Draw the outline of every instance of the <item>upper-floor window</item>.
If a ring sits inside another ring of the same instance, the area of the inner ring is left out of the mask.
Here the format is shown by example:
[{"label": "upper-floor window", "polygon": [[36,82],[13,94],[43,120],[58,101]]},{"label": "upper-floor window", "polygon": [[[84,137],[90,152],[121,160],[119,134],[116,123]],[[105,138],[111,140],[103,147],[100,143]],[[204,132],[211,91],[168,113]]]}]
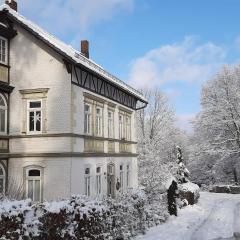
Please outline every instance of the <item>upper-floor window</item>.
[{"label": "upper-floor window", "polygon": [[8,44],[7,39],[6,39],[2,37],[0,37],[0,63],[7,64],[8,50]]},{"label": "upper-floor window", "polygon": [[7,104],[5,98],[4,99],[3,95],[0,94],[0,133],[6,133],[7,131]]},{"label": "upper-floor window", "polygon": [[87,134],[91,134],[91,126],[92,122],[91,115],[91,105],[87,104],[85,104],[84,107],[84,133]]},{"label": "upper-floor window", "polygon": [[131,140],[131,124],[130,117],[127,115],[125,118],[125,126],[126,132],[125,137],[126,135],[126,140]]},{"label": "upper-floor window", "polygon": [[112,111],[108,111],[108,137],[110,138],[114,138],[114,113]]},{"label": "upper-floor window", "polygon": [[41,201],[42,197],[42,178],[41,169],[31,168],[26,170],[26,194],[28,198],[32,199],[32,201],[37,202]]},{"label": "upper-floor window", "polygon": [[131,116],[128,114],[123,112],[119,114],[119,139],[122,139],[130,141],[131,139]]},{"label": "upper-floor window", "polygon": [[97,106],[96,109],[95,127],[95,132],[97,136],[102,136],[103,130],[103,110],[102,108]]},{"label": "upper-floor window", "polygon": [[124,117],[121,113],[119,116],[119,137],[120,139],[124,139],[124,134],[125,136],[124,131]]},{"label": "upper-floor window", "polygon": [[42,130],[42,101],[40,100],[32,100],[28,101],[27,117],[28,125],[28,132],[31,133],[40,133]]}]

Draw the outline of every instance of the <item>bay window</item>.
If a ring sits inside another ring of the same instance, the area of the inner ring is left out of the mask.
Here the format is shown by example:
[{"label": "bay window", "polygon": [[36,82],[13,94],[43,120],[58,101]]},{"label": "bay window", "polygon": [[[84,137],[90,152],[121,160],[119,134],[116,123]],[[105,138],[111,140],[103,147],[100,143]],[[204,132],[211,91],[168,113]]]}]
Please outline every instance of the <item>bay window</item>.
[{"label": "bay window", "polygon": [[8,49],[8,44],[7,39],[6,39],[2,37],[0,37],[0,63],[6,64],[7,65]]},{"label": "bay window", "polygon": [[42,129],[42,100],[29,100],[28,103],[27,115],[28,127],[28,132],[31,133],[41,133]]}]

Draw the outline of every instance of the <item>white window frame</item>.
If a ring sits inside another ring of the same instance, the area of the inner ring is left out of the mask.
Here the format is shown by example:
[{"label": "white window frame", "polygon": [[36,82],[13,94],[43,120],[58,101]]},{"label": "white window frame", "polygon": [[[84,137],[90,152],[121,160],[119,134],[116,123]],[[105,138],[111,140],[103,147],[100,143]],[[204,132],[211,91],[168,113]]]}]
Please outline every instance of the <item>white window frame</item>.
[{"label": "white window frame", "polygon": [[126,130],[125,134],[126,140],[130,141],[131,139],[131,116],[127,115],[125,115],[125,130],[126,128],[125,132]]},{"label": "white window frame", "polygon": [[2,132],[0,128],[0,133],[3,134],[3,133],[6,134],[7,132],[7,122],[8,112],[8,108],[6,100],[2,94],[0,94],[0,98],[2,98],[5,106],[0,106],[0,109],[4,111],[5,115],[5,120],[4,118],[5,124],[5,128],[3,132]]},{"label": "white window frame", "polygon": [[[120,113],[119,116],[119,138],[120,140],[125,138],[124,133],[124,115]],[[120,119],[121,117],[121,121]]]},{"label": "white window frame", "polygon": [[1,193],[0,191],[0,195],[1,194],[5,195],[5,191],[6,177],[6,173],[4,168],[2,164],[0,162],[0,169],[2,169],[3,173],[3,175],[0,175],[0,179],[4,180],[3,181],[3,192]]},{"label": "white window frame", "polygon": [[0,63],[7,65],[8,63],[8,40],[5,38],[1,36],[0,37],[0,42],[1,42],[4,41],[5,41],[5,61],[2,60],[2,54],[3,56],[2,51],[4,49],[1,49],[2,48],[2,44],[0,43],[0,59]]},{"label": "white window frame", "polygon": [[[95,130],[96,136],[102,136],[103,134],[103,108],[98,106],[96,106],[95,111]],[[97,110],[100,110],[100,113],[97,113]]]},{"label": "white window frame", "polygon": [[[85,195],[87,196],[91,196],[91,168],[88,166],[84,168],[84,183]],[[87,175],[86,173],[86,169],[89,169],[89,173]]]},{"label": "white window frame", "polygon": [[[97,196],[101,196],[102,194],[102,167],[100,166],[96,166],[96,194]],[[97,169],[100,168],[100,172],[97,172]]]},{"label": "white window frame", "polygon": [[[39,198],[40,198],[39,201],[42,201],[43,190],[42,186],[43,186],[42,182],[43,172],[41,167],[33,167],[35,166],[26,168],[26,198],[29,198],[28,194],[29,182],[29,181],[33,181],[33,197],[32,201],[35,202],[39,202],[37,201],[36,201],[35,197],[35,193],[34,188],[35,190],[35,185],[36,181],[39,181],[40,183],[40,187],[39,191],[40,189]],[[29,176],[29,172],[32,170],[35,170],[40,171],[40,176]]]},{"label": "white window frame", "polygon": [[[119,176],[120,186],[120,190],[123,194],[124,188],[124,166],[125,165],[121,164],[119,166]],[[121,168],[122,166],[122,170]]]},{"label": "white window frame", "polygon": [[[84,103],[84,133],[88,135],[91,135],[92,133],[92,105],[87,103]],[[89,107],[89,111],[85,111],[85,106],[88,106]]]},{"label": "white window frame", "polygon": [[[42,99],[29,99],[31,100],[27,100],[27,133],[30,134],[41,134],[42,132],[43,118],[43,114],[42,116],[43,112]],[[41,112],[40,127],[40,131],[36,131],[36,122],[34,122],[34,130],[32,131],[31,132],[29,128],[30,112],[37,112],[35,111],[39,111]],[[32,102],[40,102],[41,104],[41,108],[30,108],[30,103]]]},{"label": "white window frame", "polygon": [[[108,138],[114,138],[114,112],[110,110],[108,110]],[[111,116],[112,117],[109,117],[109,113]]]}]

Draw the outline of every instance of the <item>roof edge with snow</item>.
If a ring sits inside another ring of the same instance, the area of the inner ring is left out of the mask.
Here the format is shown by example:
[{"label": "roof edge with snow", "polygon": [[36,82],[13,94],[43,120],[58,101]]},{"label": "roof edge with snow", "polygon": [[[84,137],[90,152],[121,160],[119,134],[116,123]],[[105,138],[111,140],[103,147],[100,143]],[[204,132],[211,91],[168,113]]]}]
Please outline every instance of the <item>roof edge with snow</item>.
[{"label": "roof edge with snow", "polygon": [[75,50],[72,46],[66,44],[41,28],[37,25],[9,7],[6,3],[0,6],[0,11],[5,11],[11,19],[19,23],[22,27],[30,32],[48,45],[56,51],[65,57],[69,60],[74,64],[79,64],[93,71],[112,83],[117,86],[126,91],[130,94],[134,96],[139,100],[144,103],[148,103],[147,99],[137,90],[127,84],[105,70],[100,66],[93,61],[89,59],[82,55],[79,51]]}]

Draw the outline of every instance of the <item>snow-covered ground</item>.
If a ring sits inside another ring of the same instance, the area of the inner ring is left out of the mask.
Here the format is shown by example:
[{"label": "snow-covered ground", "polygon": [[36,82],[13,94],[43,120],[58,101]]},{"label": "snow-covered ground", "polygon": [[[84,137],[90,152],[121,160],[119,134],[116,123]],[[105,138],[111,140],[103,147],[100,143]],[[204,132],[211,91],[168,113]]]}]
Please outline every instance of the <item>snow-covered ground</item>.
[{"label": "snow-covered ground", "polygon": [[151,229],[144,235],[136,238],[136,240],[201,240],[240,239],[240,195],[224,194],[200,192],[200,200],[198,204],[194,206],[189,206],[184,209],[179,211],[179,217],[170,217],[166,223]]}]

